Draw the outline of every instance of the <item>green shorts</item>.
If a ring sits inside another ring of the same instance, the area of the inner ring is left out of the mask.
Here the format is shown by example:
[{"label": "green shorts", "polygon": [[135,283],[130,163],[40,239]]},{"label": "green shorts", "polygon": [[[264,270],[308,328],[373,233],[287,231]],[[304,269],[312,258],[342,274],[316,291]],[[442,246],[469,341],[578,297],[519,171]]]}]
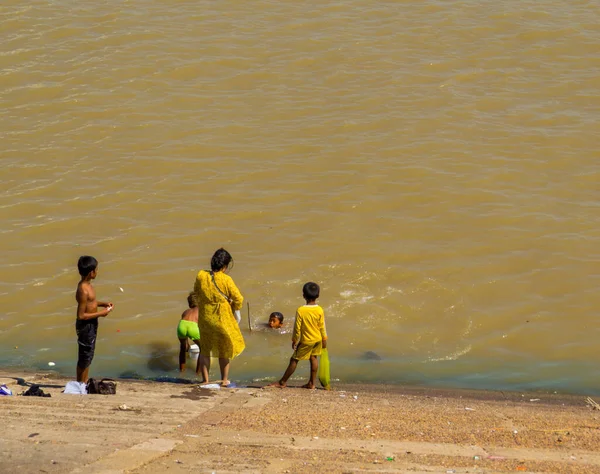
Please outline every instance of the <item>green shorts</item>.
[{"label": "green shorts", "polygon": [[177,337],[180,339],[190,338],[194,341],[200,340],[199,325],[195,322],[189,321],[181,319],[179,323],[177,329]]}]

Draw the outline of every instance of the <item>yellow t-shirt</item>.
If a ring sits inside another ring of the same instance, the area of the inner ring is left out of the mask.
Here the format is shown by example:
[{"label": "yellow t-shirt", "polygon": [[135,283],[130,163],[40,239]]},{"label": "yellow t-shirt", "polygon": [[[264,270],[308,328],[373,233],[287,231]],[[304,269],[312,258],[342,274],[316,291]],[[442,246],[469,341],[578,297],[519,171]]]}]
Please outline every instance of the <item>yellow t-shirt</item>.
[{"label": "yellow t-shirt", "polygon": [[311,345],[327,339],[324,318],[324,312],[320,305],[303,305],[297,309],[292,340],[295,343]]}]

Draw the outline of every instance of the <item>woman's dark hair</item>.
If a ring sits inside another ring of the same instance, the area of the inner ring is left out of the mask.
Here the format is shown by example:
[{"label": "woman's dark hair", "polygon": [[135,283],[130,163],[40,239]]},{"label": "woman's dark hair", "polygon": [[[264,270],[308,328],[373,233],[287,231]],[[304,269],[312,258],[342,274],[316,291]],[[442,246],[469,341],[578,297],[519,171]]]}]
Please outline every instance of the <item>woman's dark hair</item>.
[{"label": "woman's dark hair", "polygon": [[86,277],[88,275],[97,268],[98,264],[97,260],[91,256],[81,256],[78,261],[77,267],[79,272],[82,277]]},{"label": "woman's dark hair", "polygon": [[319,285],[313,282],[307,282],[303,287],[303,295],[305,299],[310,300],[315,300],[319,297],[320,293],[320,290]]},{"label": "woman's dark hair", "polygon": [[229,268],[229,264],[233,262],[231,255],[223,248],[221,248],[216,251],[212,257],[211,262],[211,271],[221,271],[224,267]]}]

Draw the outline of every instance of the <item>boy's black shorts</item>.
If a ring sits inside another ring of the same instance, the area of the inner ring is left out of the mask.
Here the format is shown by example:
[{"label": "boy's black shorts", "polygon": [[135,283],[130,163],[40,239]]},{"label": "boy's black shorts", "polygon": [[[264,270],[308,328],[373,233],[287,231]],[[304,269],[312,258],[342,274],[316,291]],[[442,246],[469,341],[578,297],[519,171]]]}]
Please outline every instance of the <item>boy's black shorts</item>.
[{"label": "boy's black shorts", "polygon": [[98,318],[87,320],[76,320],[76,330],[78,341],[78,359],[77,366],[84,369],[90,366],[94,356],[97,333],[98,325]]}]

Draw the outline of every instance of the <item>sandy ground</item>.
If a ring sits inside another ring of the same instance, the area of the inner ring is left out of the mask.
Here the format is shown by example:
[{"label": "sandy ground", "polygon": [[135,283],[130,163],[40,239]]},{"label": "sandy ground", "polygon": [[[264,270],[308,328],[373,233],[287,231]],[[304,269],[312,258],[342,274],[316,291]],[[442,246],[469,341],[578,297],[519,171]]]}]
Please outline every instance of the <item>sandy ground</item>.
[{"label": "sandy ground", "polygon": [[[67,380],[51,374],[0,374],[0,384],[8,384],[15,396],[0,397],[0,453],[2,472],[97,473],[215,472],[280,473],[319,472],[345,473],[372,472],[451,473],[541,472],[566,473],[600,473],[600,412],[587,405],[585,396],[562,396],[557,394],[443,390],[388,386],[336,386],[333,391],[252,387],[236,389],[209,390],[190,384],[119,380],[117,396],[61,394]],[[17,396],[31,383],[38,383],[51,398]]]}]

